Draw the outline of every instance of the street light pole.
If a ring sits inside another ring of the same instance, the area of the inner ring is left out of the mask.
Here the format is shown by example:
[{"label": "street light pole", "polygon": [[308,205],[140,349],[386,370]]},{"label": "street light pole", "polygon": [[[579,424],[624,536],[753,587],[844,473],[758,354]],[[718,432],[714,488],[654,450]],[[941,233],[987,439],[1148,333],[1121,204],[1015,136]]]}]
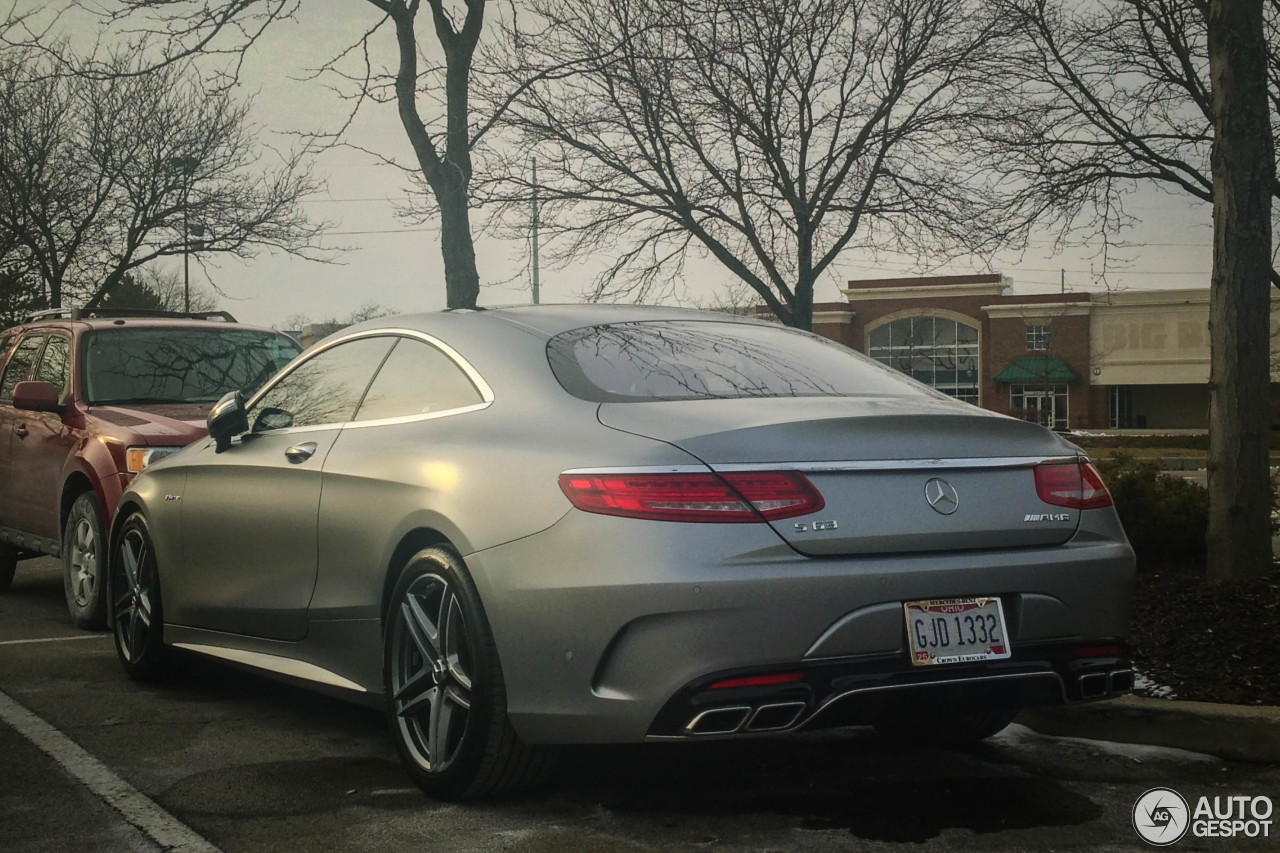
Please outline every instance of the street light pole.
[{"label": "street light pole", "polygon": [[184,313],[190,313],[189,263],[189,251],[188,204],[189,182],[187,180],[183,195],[183,248],[184,270]]},{"label": "street light pole", "polygon": [[189,196],[193,175],[199,164],[198,158],[190,156],[182,156],[170,158],[170,164],[181,172],[183,176],[182,197],[182,222],[184,277],[184,313],[190,313],[189,261],[190,249],[188,214],[189,214]]},{"label": "street light pole", "polygon": [[536,157],[531,160],[532,174],[532,194],[531,198],[532,206],[532,259],[532,301],[534,305],[538,305],[540,301],[539,258],[539,207]]}]

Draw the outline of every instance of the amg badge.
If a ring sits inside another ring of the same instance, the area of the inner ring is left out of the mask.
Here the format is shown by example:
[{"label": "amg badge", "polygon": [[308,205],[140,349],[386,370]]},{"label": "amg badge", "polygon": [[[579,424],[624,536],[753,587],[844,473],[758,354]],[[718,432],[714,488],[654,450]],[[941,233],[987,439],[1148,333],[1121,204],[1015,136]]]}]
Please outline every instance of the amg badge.
[{"label": "amg badge", "polygon": [[1063,522],[1070,521],[1070,513],[1053,513],[1051,514],[1026,514],[1024,518],[1024,523],[1033,522]]}]

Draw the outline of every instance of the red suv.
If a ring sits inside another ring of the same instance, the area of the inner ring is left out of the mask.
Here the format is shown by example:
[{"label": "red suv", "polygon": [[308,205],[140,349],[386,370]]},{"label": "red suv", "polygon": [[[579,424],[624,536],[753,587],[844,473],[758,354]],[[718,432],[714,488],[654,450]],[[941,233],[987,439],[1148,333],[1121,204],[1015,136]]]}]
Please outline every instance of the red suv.
[{"label": "red suv", "polygon": [[228,390],[254,391],[301,350],[299,344],[283,333],[240,325],[228,313],[178,314],[154,312],[53,310],[34,315],[24,324],[0,333],[0,592],[10,586],[18,560],[45,554],[62,557],[66,598],[73,621],[84,629],[106,625],[106,534],[120,496],[136,472],[206,434],[205,419],[211,406]]}]

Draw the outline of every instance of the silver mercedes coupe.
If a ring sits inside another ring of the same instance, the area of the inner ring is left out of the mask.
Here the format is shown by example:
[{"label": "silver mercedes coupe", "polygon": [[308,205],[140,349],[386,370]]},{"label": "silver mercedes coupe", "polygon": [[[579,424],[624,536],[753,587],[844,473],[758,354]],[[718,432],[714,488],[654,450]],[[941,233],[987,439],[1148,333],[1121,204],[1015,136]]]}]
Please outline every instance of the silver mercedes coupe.
[{"label": "silver mercedes coupe", "polygon": [[347,328],[296,359],[248,400],[229,393],[210,414],[209,437],[146,469],[122,497],[111,535],[111,620],[120,661],[132,678],[159,678],[180,649],[246,665],[383,708],[408,774],[433,796],[458,800],[526,789],[547,778],[559,745],[773,736],[820,726],[872,725],[887,737],[945,744],[972,742],[1000,731],[1021,707],[1103,699],[1133,688],[1126,637],[1134,558],[1101,477],[1079,449],[1046,429],[958,402],[842,346],[776,324],[677,309],[581,305],[506,308],[387,318]]}]

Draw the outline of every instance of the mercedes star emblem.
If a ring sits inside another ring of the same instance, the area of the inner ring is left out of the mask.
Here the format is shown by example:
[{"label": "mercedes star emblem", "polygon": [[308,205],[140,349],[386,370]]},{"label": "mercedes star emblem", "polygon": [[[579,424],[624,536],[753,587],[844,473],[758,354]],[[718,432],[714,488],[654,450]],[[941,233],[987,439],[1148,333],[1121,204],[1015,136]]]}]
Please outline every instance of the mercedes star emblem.
[{"label": "mercedes star emblem", "polygon": [[940,478],[932,478],[925,485],[925,497],[932,509],[941,514],[946,515],[953,514],[958,508],[958,495],[953,486],[947,481]]}]

